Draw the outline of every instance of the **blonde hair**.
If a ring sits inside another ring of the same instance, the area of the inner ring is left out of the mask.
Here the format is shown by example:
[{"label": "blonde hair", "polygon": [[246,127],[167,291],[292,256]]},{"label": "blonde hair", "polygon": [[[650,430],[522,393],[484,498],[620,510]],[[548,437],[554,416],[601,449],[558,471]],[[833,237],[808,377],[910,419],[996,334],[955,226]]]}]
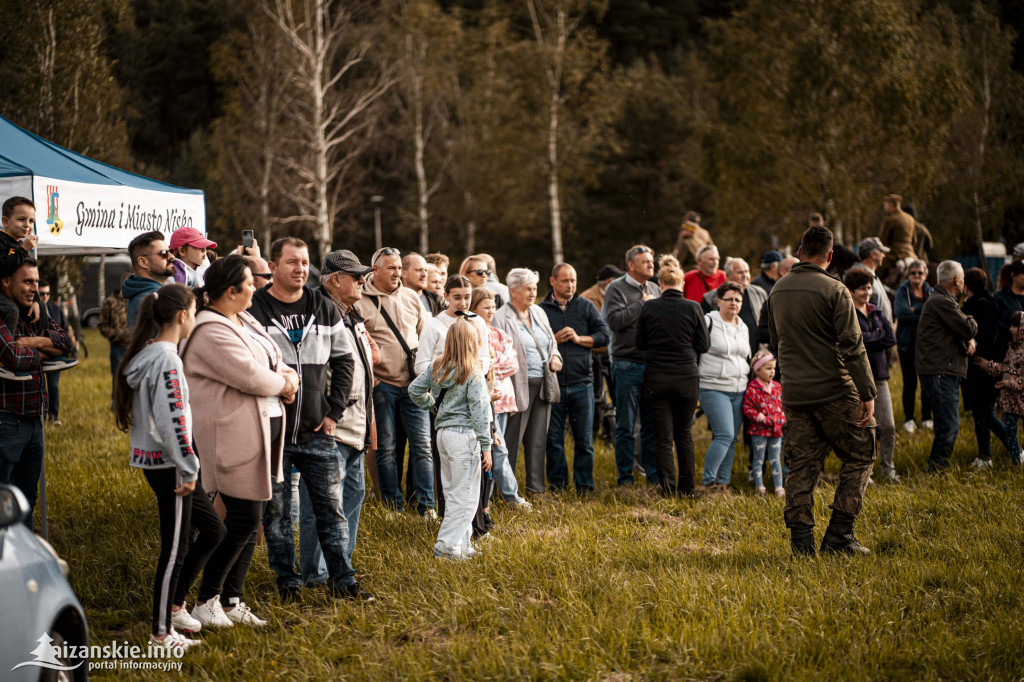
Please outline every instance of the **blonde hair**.
[{"label": "blonde hair", "polygon": [[481,340],[480,335],[476,327],[464,317],[460,317],[448,330],[442,357],[434,362],[432,375],[435,382],[439,382],[444,378],[454,374],[454,379],[457,384],[465,384],[475,372],[478,362],[478,353]]},{"label": "blonde hair", "polygon": [[684,272],[678,267],[678,263],[672,264],[673,263],[665,264],[663,260],[662,266],[657,275],[659,283],[672,288],[678,287],[682,285],[684,280]]},{"label": "blonde hair", "polygon": [[472,290],[471,301],[469,307],[469,312],[475,312],[477,306],[485,300],[496,300],[495,293],[485,287],[477,287]]}]

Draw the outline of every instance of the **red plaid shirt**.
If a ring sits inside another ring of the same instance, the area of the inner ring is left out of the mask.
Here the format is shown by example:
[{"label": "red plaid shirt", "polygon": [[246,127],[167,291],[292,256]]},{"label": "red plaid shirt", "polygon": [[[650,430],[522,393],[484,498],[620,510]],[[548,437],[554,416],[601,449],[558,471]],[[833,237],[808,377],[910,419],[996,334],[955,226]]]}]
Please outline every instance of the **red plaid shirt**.
[{"label": "red plaid shirt", "polygon": [[7,326],[0,321],[0,365],[11,371],[32,373],[29,381],[13,381],[0,379],[0,411],[6,411],[22,416],[36,417],[45,414],[47,407],[47,393],[46,382],[40,370],[41,355],[40,351],[19,346],[15,343],[15,338],[30,336],[48,336],[57,348],[63,353],[69,353],[73,347],[72,341],[53,319],[49,319],[49,327],[43,332],[37,323],[32,323],[22,316],[19,321],[13,338]]}]

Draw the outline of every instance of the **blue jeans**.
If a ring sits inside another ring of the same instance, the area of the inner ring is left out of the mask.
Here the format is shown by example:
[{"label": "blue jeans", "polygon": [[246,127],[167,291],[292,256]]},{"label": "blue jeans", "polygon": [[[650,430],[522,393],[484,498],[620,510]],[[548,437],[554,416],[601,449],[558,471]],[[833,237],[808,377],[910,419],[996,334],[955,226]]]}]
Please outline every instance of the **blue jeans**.
[{"label": "blue jeans", "polygon": [[590,491],[594,489],[593,469],[594,465],[593,432],[594,405],[593,388],[591,382],[561,388],[561,402],[552,405],[547,442],[547,477],[549,486],[554,489],[561,489],[568,486],[568,471],[565,447],[565,428],[567,416],[571,426],[574,443],[574,460],[573,465],[574,481],[577,491]]},{"label": "blue jeans", "polygon": [[[365,494],[364,453],[340,442],[336,444],[342,461],[343,478],[342,491],[342,508],[348,523],[348,542],[345,549],[346,556],[350,562],[356,544],[361,507]],[[316,525],[308,490],[304,480],[300,478],[300,554],[299,563],[303,581],[306,585],[327,583],[328,573],[316,531]]]},{"label": "blue jeans", "polygon": [[[294,464],[310,494],[309,507],[313,510],[317,535],[327,564],[330,585],[336,587],[356,583],[355,572],[350,563],[346,551],[349,545],[349,524],[343,510],[343,488],[344,470],[342,457],[333,438],[321,436],[300,445],[285,444],[282,470],[289,471]],[[263,521],[267,546],[268,562],[278,576],[276,581],[279,591],[301,586],[302,577],[295,569],[295,548],[291,517],[291,481],[289,476],[282,481],[274,482],[272,498],[267,505]]]},{"label": "blue jeans", "polygon": [[736,438],[742,425],[742,410],[743,392],[726,392],[701,388],[699,392],[700,403],[703,408],[713,435],[713,439],[706,452],[705,456],[702,485],[706,486],[714,484],[729,484],[734,456]]},{"label": "blue jeans", "polygon": [[492,472],[496,487],[503,500],[510,504],[518,504],[526,501],[518,494],[518,486],[515,476],[515,472],[509,464],[507,442],[505,436],[509,414],[503,413],[495,415],[496,434],[502,439],[500,445],[496,443],[492,445]]},{"label": "blue jeans", "polygon": [[782,471],[780,457],[782,442],[782,437],[771,438],[760,436],[751,436],[751,443],[753,454],[753,463],[752,470],[755,487],[759,488],[763,486],[763,467],[766,456],[768,458],[775,488],[782,488]]},{"label": "blue jeans", "polygon": [[[22,492],[28,501],[30,510],[34,510],[44,458],[44,443],[42,418],[38,416],[32,417],[21,416],[6,412],[0,412],[0,483],[11,484]],[[31,512],[25,521],[29,528],[33,528],[33,518]]]},{"label": "blue jeans", "polygon": [[622,360],[614,360],[612,364],[612,374],[615,386],[616,426],[615,435],[615,454],[619,485],[633,483],[633,469],[635,458],[635,447],[634,428],[639,414],[641,429],[641,461],[649,483],[656,485],[659,481],[656,466],[655,437],[653,420],[642,399],[644,364]]},{"label": "blue jeans", "polygon": [[1018,420],[1020,420],[1022,416],[1004,412],[1003,415],[1003,425],[1005,429],[1007,448],[1010,460],[1012,464],[1020,464],[1022,459],[1019,441],[1017,435]]},{"label": "blue jeans", "polygon": [[927,395],[931,403],[934,423],[934,436],[927,467],[929,471],[944,469],[949,466],[949,461],[955,445],[959,429],[959,398],[960,380],[957,376],[941,375],[920,375],[923,396]]},{"label": "blue jeans", "polygon": [[435,506],[433,490],[434,477],[431,447],[430,426],[428,413],[415,405],[408,396],[408,387],[398,387],[382,382],[373,389],[373,400],[376,422],[378,445],[376,456],[378,477],[383,503],[396,510],[402,506],[403,500],[395,453],[396,445],[395,433],[396,421],[400,420],[408,438],[410,463],[412,468],[418,510],[420,514]]}]

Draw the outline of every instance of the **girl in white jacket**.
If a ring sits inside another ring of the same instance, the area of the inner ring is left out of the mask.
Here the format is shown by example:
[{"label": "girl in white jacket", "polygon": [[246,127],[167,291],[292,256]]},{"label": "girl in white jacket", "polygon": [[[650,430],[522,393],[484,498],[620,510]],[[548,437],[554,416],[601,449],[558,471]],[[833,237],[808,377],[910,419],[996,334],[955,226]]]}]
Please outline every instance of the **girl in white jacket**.
[{"label": "girl in white jacket", "polygon": [[735,282],[726,282],[717,289],[717,304],[720,309],[704,316],[709,329],[710,349],[700,357],[699,397],[714,438],[706,451],[702,481],[703,486],[729,485],[734,454],[734,444],[742,424],[742,404],[749,371],[750,344],[747,327],[739,317],[744,295],[743,288]]}]

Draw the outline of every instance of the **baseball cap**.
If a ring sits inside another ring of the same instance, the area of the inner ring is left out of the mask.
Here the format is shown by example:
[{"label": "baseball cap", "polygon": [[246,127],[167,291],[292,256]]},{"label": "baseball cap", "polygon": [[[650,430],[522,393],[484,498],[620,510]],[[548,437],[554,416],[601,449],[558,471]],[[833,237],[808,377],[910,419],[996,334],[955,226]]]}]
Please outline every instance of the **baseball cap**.
[{"label": "baseball cap", "polygon": [[342,272],[358,276],[364,276],[374,271],[373,268],[362,265],[357,257],[352,251],[343,249],[330,252],[325,258],[321,272],[322,275],[328,275],[337,272]]},{"label": "baseball cap", "polygon": [[884,253],[889,253],[891,249],[883,245],[881,241],[876,237],[869,237],[864,239],[859,243],[858,250],[859,257],[862,257],[874,250],[880,250]]},{"label": "baseball cap", "polygon": [[610,264],[606,264],[597,272],[596,279],[598,281],[603,281],[610,278],[616,278],[622,276],[624,273],[617,266]]},{"label": "baseball cap", "polygon": [[172,233],[169,244],[169,248],[173,250],[185,245],[190,245],[199,248],[217,248],[217,243],[213,242],[206,238],[197,229],[190,227],[183,227]]}]

